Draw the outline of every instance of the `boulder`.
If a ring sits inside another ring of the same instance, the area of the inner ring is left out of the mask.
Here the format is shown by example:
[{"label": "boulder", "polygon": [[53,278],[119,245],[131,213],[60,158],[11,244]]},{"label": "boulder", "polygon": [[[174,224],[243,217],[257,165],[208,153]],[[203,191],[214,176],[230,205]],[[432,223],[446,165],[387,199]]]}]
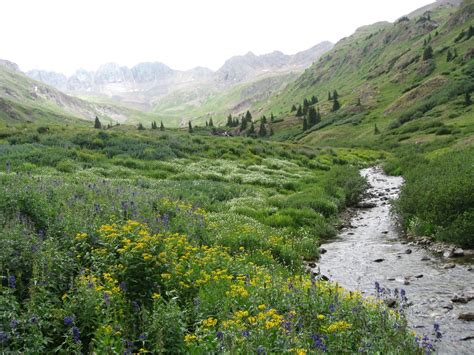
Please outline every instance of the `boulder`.
[{"label": "boulder", "polygon": [[461,313],[458,315],[458,319],[468,321],[474,321],[474,312],[467,312],[465,313]]}]

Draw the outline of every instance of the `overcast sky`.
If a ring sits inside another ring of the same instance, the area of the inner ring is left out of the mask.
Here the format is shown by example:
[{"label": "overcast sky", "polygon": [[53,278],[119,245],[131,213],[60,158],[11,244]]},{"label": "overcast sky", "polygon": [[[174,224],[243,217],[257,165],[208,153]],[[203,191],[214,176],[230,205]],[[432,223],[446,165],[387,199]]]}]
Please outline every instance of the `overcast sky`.
[{"label": "overcast sky", "polygon": [[37,68],[62,72],[69,75],[79,68],[94,70],[102,63],[113,62],[129,66],[145,61],[160,61],[175,69],[185,70],[197,66],[205,66],[216,70],[227,58],[252,51],[256,54],[262,54],[277,50],[290,54],[306,49],[324,40],[335,42],[352,33],[357,27],[384,20],[391,21],[435,0],[219,0],[11,0],[2,0],[0,6],[0,58],[16,62],[23,71]]}]

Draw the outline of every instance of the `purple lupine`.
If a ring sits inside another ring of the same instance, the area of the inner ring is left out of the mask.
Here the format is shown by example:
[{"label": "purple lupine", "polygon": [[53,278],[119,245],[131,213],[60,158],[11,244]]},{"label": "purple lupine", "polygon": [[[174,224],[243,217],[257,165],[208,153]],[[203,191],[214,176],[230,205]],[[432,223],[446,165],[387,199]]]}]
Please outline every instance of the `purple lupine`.
[{"label": "purple lupine", "polygon": [[76,344],[80,343],[80,331],[78,327],[77,326],[73,326],[72,328],[72,332],[73,340]]},{"label": "purple lupine", "polygon": [[74,323],[74,317],[72,316],[65,316],[63,322],[64,320],[64,325],[68,326],[66,327],[71,327]]},{"label": "purple lupine", "polygon": [[0,331],[0,344],[5,343],[9,340],[9,336],[6,332]]},{"label": "purple lupine", "polygon": [[219,331],[216,333],[216,335],[217,339],[222,340],[223,340],[224,336],[223,332]]},{"label": "purple lupine", "polygon": [[327,350],[327,348],[324,343],[323,340],[319,334],[313,334],[312,337],[313,342],[312,343],[311,347],[314,349],[318,349],[324,352],[328,351]]},{"label": "purple lupine", "polygon": [[434,331],[437,339],[440,339],[442,337],[442,333],[440,331],[440,325],[438,323],[434,323]]},{"label": "purple lupine", "polygon": [[18,325],[18,321],[16,319],[12,319],[10,322],[10,328],[12,329],[16,329]]},{"label": "purple lupine", "polygon": [[8,279],[8,286],[13,289],[17,288],[16,287],[16,277],[14,275],[10,275]]}]

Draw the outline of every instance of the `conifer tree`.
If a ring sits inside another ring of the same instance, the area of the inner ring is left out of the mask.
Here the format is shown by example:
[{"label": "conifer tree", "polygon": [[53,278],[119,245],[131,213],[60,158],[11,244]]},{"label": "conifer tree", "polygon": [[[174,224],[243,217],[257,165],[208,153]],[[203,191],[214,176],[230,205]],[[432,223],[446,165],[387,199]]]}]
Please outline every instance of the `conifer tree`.
[{"label": "conifer tree", "polygon": [[255,128],[253,122],[251,122],[251,125],[249,129],[248,134],[250,136],[255,134]]},{"label": "conifer tree", "polygon": [[265,125],[267,123],[267,119],[265,115],[263,115],[261,119],[261,123],[262,121]]},{"label": "conifer tree", "polygon": [[267,134],[266,128],[264,123],[262,122],[264,121],[261,121],[259,129],[259,136],[261,137],[265,137]]},{"label": "conifer tree", "polygon": [[245,117],[249,122],[252,121],[252,116],[250,112],[249,111],[248,109],[247,111]]},{"label": "conifer tree", "polygon": [[380,130],[378,128],[376,124],[374,126],[374,135],[376,135],[380,134]]},{"label": "conifer tree", "polygon": [[162,121],[161,122],[160,127],[160,131],[164,131],[165,129],[165,128]]},{"label": "conifer tree", "polygon": [[319,102],[318,101],[318,100],[316,96],[314,94],[311,99],[311,104],[313,104],[313,105]]},{"label": "conifer tree", "polygon": [[448,62],[452,61],[453,57],[453,55],[449,49],[448,48],[446,59],[447,63]]},{"label": "conifer tree", "polygon": [[424,61],[428,60],[433,58],[433,51],[432,47],[428,45],[424,50],[423,53],[423,57],[422,57]]},{"label": "conifer tree", "polygon": [[291,108],[291,112],[295,112],[297,109],[295,105],[293,104]]},{"label": "conifer tree", "polygon": [[209,121],[209,126],[212,127],[214,126],[212,118],[212,116]]},{"label": "conifer tree", "polygon": [[272,112],[271,115],[271,119],[270,117],[271,122],[274,122],[274,116]]},{"label": "conifer tree", "polygon": [[244,131],[247,127],[247,121],[244,116],[241,120],[240,131]]},{"label": "conifer tree", "polygon": [[335,89],[333,92],[333,97],[332,95],[333,99],[333,100],[337,100],[339,98],[338,93]]},{"label": "conifer tree", "polygon": [[328,93],[328,101],[331,101],[332,100],[332,96],[330,90]]},{"label": "conifer tree", "polygon": [[188,131],[189,133],[193,133],[193,129],[191,121],[189,121],[188,124]]},{"label": "conifer tree", "polygon": [[471,96],[469,92],[466,92],[465,95],[465,104],[466,106],[470,106],[472,103],[472,101]]},{"label": "conifer tree", "polygon": [[317,113],[314,107],[310,107],[308,113],[308,121],[307,123],[309,127],[310,127],[314,126],[317,122]]},{"label": "conifer tree", "polygon": [[273,128],[271,126],[270,131],[270,136],[273,136],[274,134]]},{"label": "conifer tree", "polygon": [[335,100],[334,98],[333,103],[332,111],[335,112],[340,109],[340,104],[338,100],[336,98]]},{"label": "conifer tree", "polygon": [[103,128],[102,127],[102,125],[98,117],[96,116],[94,124],[94,128],[99,129]]},{"label": "conifer tree", "polygon": [[300,104],[298,107],[298,109],[296,115],[298,117],[304,116],[303,115],[302,109]]},{"label": "conifer tree", "polygon": [[306,118],[304,118],[303,121],[303,131],[306,131],[308,128],[308,122]]},{"label": "conifer tree", "polygon": [[232,127],[234,122],[231,114],[229,114],[227,118],[227,124],[225,124],[229,127]]},{"label": "conifer tree", "polygon": [[139,123],[137,129],[140,130],[145,130],[145,129],[142,123]]}]

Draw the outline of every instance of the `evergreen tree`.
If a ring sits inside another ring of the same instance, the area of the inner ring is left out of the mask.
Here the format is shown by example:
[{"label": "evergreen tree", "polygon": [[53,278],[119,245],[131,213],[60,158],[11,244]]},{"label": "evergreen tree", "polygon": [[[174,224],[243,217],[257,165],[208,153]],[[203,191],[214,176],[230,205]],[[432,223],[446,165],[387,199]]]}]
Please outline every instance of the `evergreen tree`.
[{"label": "evergreen tree", "polygon": [[267,134],[266,128],[264,123],[262,122],[264,121],[261,121],[259,131],[259,136],[261,137],[265,137]]},{"label": "evergreen tree", "polygon": [[318,100],[316,96],[314,94],[311,99],[311,104],[313,104],[313,105],[319,102],[318,101]]},{"label": "evergreen tree", "polygon": [[315,124],[317,124],[321,122],[321,115],[318,107],[316,118]]},{"label": "evergreen tree", "polygon": [[448,62],[452,61],[453,57],[453,55],[449,49],[448,48],[446,60]]},{"label": "evergreen tree", "polygon": [[308,122],[306,118],[304,118],[303,121],[303,131],[306,131],[308,128]]},{"label": "evergreen tree", "polygon": [[231,114],[229,114],[227,118],[227,124],[225,124],[229,127],[232,127],[234,123],[233,119]]},{"label": "evergreen tree", "polygon": [[145,130],[145,129],[142,123],[139,123],[137,129],[140,130]]},{"label": "evergreen tree", "polygon": [[165,129],[165,128],[162,121],[161,122],[160,127],[160,131],[164,131]]},{"label": "evergreen tree", "polygon": [[317,113],[314,107],[310,107],[308,113],[308,121],[307,123],[309,126],[310,127],[314,126],[317,122]]},{"label": "evergreen tree", "polygon": [[298,117],[299,117],[303,116],[303,112],[300,104],[298,107],[298,109],[296,115]]},{"label": "evergreen tree", "polygon": [[261,123],[262,121],[265,125],[267,123],[267,119],[265,115],[263,115],[261,119]]},{"label": "evergreen tree", "polygon": [[156,121],[153,121],[151,124],[151,129],[157,129],[157,126]]},{"label": "evergreen tree", "polygon": [[241,121],[240,130],[241,132],[245,130],[247,127],[247,119],[246,121],[245,117],[242,117]]},{"label": "evergreen tree", "polygon": [[94,128],[99,129],[103,128],[102,127],[102,125],[98,117],[96,116],[94,124]]},{"label": "evergreen tree", "polygon": [[271,119],[270,117],[271,122],[274,122],[274,116],[272,112],[271,115]]},{"label": "evergreen tree", "polygon": [[205,126],[208,127],[209,125],[207,119],[205,122]]},{"label": "evergreen tree", "polygon": [[376,124],[374,126],[374,135],[376,135],[380,134],[380,132]]},{"label": "evergreen tree", "polygon": [[361,100],[362,99],[358,98],[357,105],[358,106],[360,107],[361,105]]},{"label": "evergreen tree", "polygon": [[252,116],[250,112],[249,111],[248,109],[245,116],[246,120],[248,120],[250,123],[252,120]]},{"label": "evergreen tree", "polygon": [[332,96],[330,90],[328,93],[328,101],[331,101],[332,100]]},{"label": "evergreen tree", "polygon": [[339,98],[338,93],[335,89],[333,92],[333,97],[332,95],[333,99],[333,100],[337,100]]},{"label": "evergreen tree", "polygon": [[335,112],[340,109],[340,104],[338,100],[336,98],[335,100],[334,98],[333,103],[332,111]]},{"label": "evergreen tree", "polygon": [[233,121],[233,126],[236,127],[238,127],[240,125],[240,121],[238,117]]},{"label": "evergreen tree", "polygon": [[458,56],[457,48],[455,48],[454,51],[453,59],[457,58]]},{"label": "evergreen tree", "polygon": [[191,121],[189,121],[188,124],[188,131],[189,133],[193,133],[193,129]]},{"label": "evergreen tree", "polygon": [[210,127],[214,127],[213,121],[212,118],[212,116],[209,121],[209,125]]},{"label": "evergreen tree", "polygon": [[295,112],[297,109],[295,105],[293,104],[291,108],[291,112]]},{"label": "evergreen tree", "polygon": [[303,115],[306,115],[308,112],[309,105],[309,101],[305,98],[303,104],[303,112],[302,110]]},{"label": "evergreen tree", "polygon": [[465,104],[466,106],[470,106],[472,103],[472,101],[471,96],[469,92],[466,92],[465,95]]},{"label": "evergreen tree", "polygon": [[423,54],[423,60],[425,61],[433,58],[433,50],[431,46],[428,46],[424,49]]},{"label": "evergreen tree", "polygon": [[474,28],[471,24],[468,30],[467,37],[467,39],[469,39],[474,36]]},{"label": "evergreen tree", "polygon": [[110,123],[107,125],[107,129],[110,129],[112,127]]},{"label": "evergreen tree", "polygon": [[270,136],[273,136],[274,134],[273,128],[271,126],[270,131]]},{"label": "evergreen tree", "polygon": [[248,131],[248,135],[250,136],[255,134],[255,128],[253,122],[251,122],[251,125]]}]

